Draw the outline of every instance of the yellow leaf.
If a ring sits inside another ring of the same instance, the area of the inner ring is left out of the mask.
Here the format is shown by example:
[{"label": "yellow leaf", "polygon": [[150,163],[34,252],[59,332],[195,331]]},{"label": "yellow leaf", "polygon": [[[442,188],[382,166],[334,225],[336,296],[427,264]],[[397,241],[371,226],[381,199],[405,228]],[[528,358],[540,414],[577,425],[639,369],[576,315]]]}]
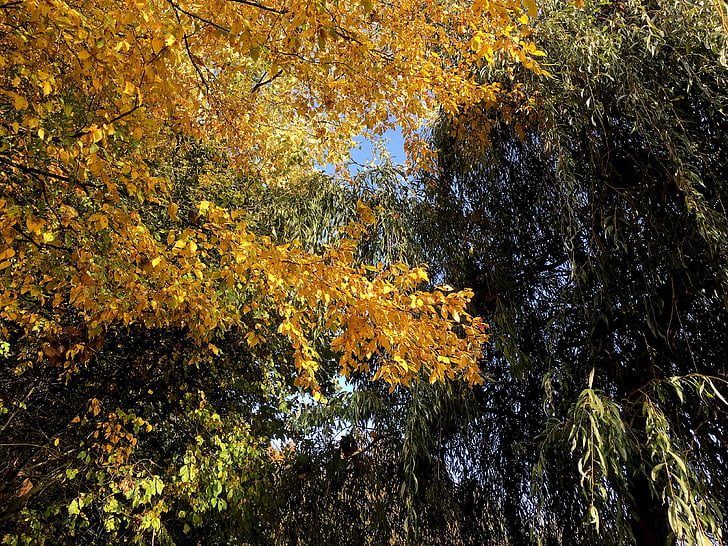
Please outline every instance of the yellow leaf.
[{"label": "yellow leaf", "polygon": [[250,333],[246,334],[245,338],[247,342],[250,347],[256,347],[254,346],[258,344],[258,338],[254,332],[248,332]]},{"label": "yellow leaf", "polygon": [[362,222],[366,224],[370,225],[375,223],[375,217],[371,208],[366,205],[361,201],[358,201],[357,206],[357,212]]},{"label": "yellow leaf", "polygon": [[15,109],[20,110],[24,110],[28,108],[29,104],[25,97],[21,95],[17,94],[12,94],[14,95],[13,100],[14,98],[13,102]]},{"label": "yellow leaf", "polygon": [[168,213],[171,220],[175,222],[179,221],[177,214],[179,208],[177,204],[173,202],[170,202],[168,206]]},{"label": "yellow leaf", "polygon": [[158,54],[165,46],[165,40],[160,37],[155,37],[152,41],[152,48],[155,54]]},{"label": "yellow leaf", "polygon": [[[523,0],[523,3],[527,10],[529,16],[534,18],[538,16],[538,8],[535,0]],[[578,2],[582,0],[575,0]]]},{"label": "yellow leaf", "polygon": [[0,259],[5,259],[13,257],[16,253],[14,249],[10,248],[8,248],[1,252],[0,253]]},{"label": "yellow leaf", "polygon": [[26,226],[30,232],[35,234],[39,234],[44,224],[44,220],[36,218],[32,216],[28,216],[26,219]]},{"label": "yellow leaf", "polygon": [[100,213],[95,213],[89,217],[89,221],[94,224],[95,230],[99,231],[108,227],[108,218],[104,214]]}]

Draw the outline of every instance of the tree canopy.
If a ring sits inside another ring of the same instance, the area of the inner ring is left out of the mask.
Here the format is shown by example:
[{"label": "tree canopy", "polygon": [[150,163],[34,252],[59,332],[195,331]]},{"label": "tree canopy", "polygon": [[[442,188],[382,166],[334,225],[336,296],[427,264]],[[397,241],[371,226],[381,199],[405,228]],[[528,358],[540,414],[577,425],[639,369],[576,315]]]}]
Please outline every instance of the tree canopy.
[{"label": "tree canopy", "polygon": [[[396,122],[406,131],[413,158],[423,146],[414,134],[422,117],[440,102],[453,111],[484,101],[496,104],[500,88],[475,79],[472,67],[495,52],[538,71],[524,25],[529,21],[519,1],[448,3],[424,6],[414,2],[166,1],[133,2],[24,0],[0,5],[0,183],[0,295],[2,454],[1,528],[8,542],[171,541],[255,536],[274,460],[269,441],[285,436],[286,404],[301,397],[324,403],[342,375],[360,374],[394,389],[420,380],[482,382],[477,361],[488,335],[484,323],[466,312],[471,292],[429,285],[426,268],[387,261],[368,240],[377,234],[376,212],[352,190],[354,214],[312,229],[308,241],[275,235],[282,208],[266,218],[262,196],[275,195],[278,203],[305,198],[316,162],[340,163],[360,132],[381,133]],[[210,510],[234,515],[235,523],[205,520]],[[303,221],[286,219],[294,232]],[[328,198],[344,193],[331,186]]]},{"label": "tree canopy", "polygon": [[[506,119],[495,120],[487,108],[454,119],[445,117],[432,132],[442,174],[423,178],[429,197],[422,215],[422,240],[443,278],[453,285],[473,287],[475,311],[490,322],[493,343],[483,368],[497,379],[474,390],[473,422],[463,422],[460,441],[468,447],[463,480],[471,488],[476,511],[494,515],[501,527],[481,529],[475,543],[539,540],[552,543],[719,544],[725,534],[726,392],[728,227],[726,209],[728,75],[726,34],[715,6],[677,2],[623,2],[588,4],[578,11],[544,1],[534,38],[553,60],[550,79],[514,76],[538,105],[521,113],[521,127]],[[494,78],[498,67],[483,67],[482,78]]]},{"label": "tree canopy", "polygon": [[[214,1],[17,0],[0,5],[0,466],[0,533],[5,543],[295,544],[720,543],[724,534],[728,293],[726,30],[720,6],[681,2],[558,3],[508,0],[468,2],[240,0]],[[354,136],[379,135],[395,125],[402,127],[411,164],[332,178],[317,171],[317,164],[344,164]]]}]

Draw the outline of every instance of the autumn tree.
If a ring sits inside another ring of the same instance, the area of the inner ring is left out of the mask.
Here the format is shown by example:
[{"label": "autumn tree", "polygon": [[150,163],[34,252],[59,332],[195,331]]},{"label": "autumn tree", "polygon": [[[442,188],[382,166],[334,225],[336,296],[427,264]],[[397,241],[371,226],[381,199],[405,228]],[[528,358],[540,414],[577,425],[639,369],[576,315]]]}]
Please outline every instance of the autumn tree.
[{"label": "autumn tree", "polygon": [[[473,67],[494,56],[538,70],[523,27],[528,21],[519,1],[465,3],[240,1],[199,2],[147,1],[133,2],[24,0],[0,5],[0,236],[1,429],[3,486],[0,495],[0,525],[9,542],[95,542],[109,540],[228,540],[232,535],[260,542],[269,487],[269,440],[279,433],[285,399],[302,389],[319,402],[331,394],[331,376],[359,374],[391,387],[458,379],[473,385],[483,380],[476,363],[488,335],[483,323],[466,312],[470,292],[428,286],[426,269],[397,263],[363,264],[364,257],[385,256],[370,248],[377,225],[377,202],[347,204],[356,214],[343,223],[332,220],[327,237],[313,241],[294,240],[245,206],[267,192],[289,192],[294,203],[315,162],[341,162],[357,133],[379,134],[395,122],[405,129],[412,158],[428,158],[415,133],[422,118],[439,102],[452,113],[476,103],[496,104],[508,91],[475,78]],[[208,514],[229,513],[234,531]]]}]

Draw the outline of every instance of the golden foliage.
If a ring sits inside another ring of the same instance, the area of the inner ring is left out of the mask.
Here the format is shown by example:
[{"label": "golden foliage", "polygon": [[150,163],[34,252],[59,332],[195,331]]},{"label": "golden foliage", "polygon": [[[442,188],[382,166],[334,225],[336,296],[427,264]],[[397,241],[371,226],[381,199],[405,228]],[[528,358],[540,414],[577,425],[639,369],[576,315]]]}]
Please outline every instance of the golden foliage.
[{"label": "golden foliage", "polygon": [[[395,122],[404,128],[413,157],[419,153],[414,131],[434,103],[452,112],[480,103],[495,105],[501,89],[475,81],[472,68],[484,61],[518,60],[538,71],[530,55],[540,53],[522,39],[521,28],[528,20],[519,1],[511,0],[484,2],[336,2],[292,0],[231,1],[84,0],[71,4],[58,0],[26,0],[4,4],[0,10],[0,315],[3,337],[19,331],[26,344],[17,358],[29,365],[42,360],[64,367],[69,374],[98,351],[106,331],[119,324],[182,328],[213,355],[220,351],[211,343],[218,333],[242,327],[252,348],[279,334],[292,345],[300,385],[318,393],[316,374],[320,358],[310,340],[316,330],[330,331],[342,373],[369,369],[393,386],[425,375],[431,382],[460,376],[472,383],[481,380],[475,363],[486,337],[484,325],[464,312],[470,293],[438,289],[427,293],[416,289],[428,277],[423,269],[398,266],[368,270],[355,264],[353,250],[365,224],[350,226],[348,236],[320,256],[307,254],[294,243],[281,246],[248,231],[244,216],[202,201],[186,220],[168,194],[168,180],[155,174],[154,164],[170,154],[174,134],[214,142],[241,172],[266,184],[291,184],[317,162],[344,158],[354,136],[364,131],[381,132]],[[170,228],[160,229],[150,219],[162,216]],[[371,214],[365,207],[359,211],[366,222]]]}]

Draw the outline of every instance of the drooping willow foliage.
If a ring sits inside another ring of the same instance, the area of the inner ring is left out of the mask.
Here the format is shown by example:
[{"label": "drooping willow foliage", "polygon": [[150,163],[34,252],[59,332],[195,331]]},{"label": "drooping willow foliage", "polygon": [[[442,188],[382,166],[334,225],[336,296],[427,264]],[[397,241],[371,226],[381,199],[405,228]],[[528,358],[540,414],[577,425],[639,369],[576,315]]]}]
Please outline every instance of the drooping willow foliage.
[{"label": "drooping willow foliage", "polygon": [[[467,112],[457,119],[442,119],[432,131],[441,173],[421,179],[429,194],[420,232],[431,262],[451,284],[474,287],[476,310],[490,319],[494,344],[487,363],[494,380],[474,394],[469,417],[456,438],[465,449],[455,490],[468,491],[461,526],[469,531],[464,543],[612,543],[665,544],[677,539],[695,543],[720,542],[728,530],[722,507],[728,505],[726,483],[728,336],[728,73],[726,36],[715,4],[665,1],[588,3],[583,10],[543,3],[535,40],[549,54],[551,79],[526,78],[523,91],[535,100],[518,125],[488,121],[487,110]],[[515,81],[505,74],[504,87]],[[488,67],[488,78],[499,72]]]},{"label": "drooping willow foliage", "polygon": [[584,9],[542,2],[535,40],[549,55],[551,79],[498,71],[498,66],[484,68],[484,78],[500,78],[505,89],[523,81],[523,94],[534,99],[519,117],[494,121],[486,107],[439,120],[431,132],[440,172],[422,175],[415,190],[424,199],[389,205],[399,214],[411,207],[407,222],[416,240],[409,242],[410,260],[427,260],[436,279],[475,290],[473,311],[489,319],[494,342],[483,365],[491,380],[474,390],[420,384],[410,391],[393,393],[350,379],[354,393],[339,393],[326,408],[311,408],[289,434],[299,438],[297,457],[279,482],[285,498],[276,543],[343,544],[618,544],[721,543],[728,532],[722,507],[728,504],[725,470],[728,435],[728,216],[728,80],[726,37],[717,7],[680,2],[588,3]]}]

